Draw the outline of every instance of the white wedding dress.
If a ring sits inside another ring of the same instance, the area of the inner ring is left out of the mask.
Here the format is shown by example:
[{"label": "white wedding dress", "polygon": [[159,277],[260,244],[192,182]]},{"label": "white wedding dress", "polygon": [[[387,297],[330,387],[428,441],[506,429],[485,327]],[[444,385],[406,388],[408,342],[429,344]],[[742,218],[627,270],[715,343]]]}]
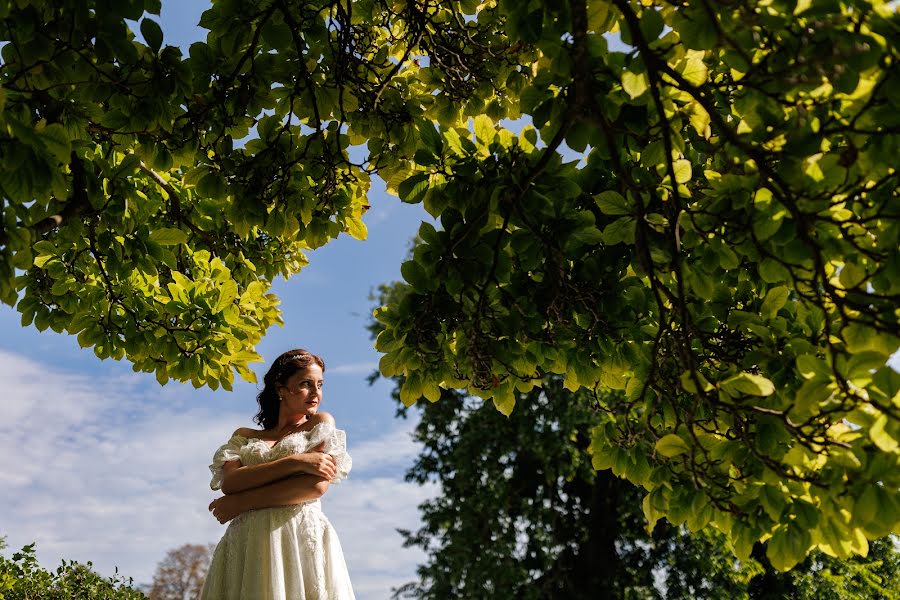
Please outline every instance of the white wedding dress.
[{"label": "white wedding dress", "polygon": [[[300,505],[248,511],[231,521],[213,555],[201,596],[201,600],[351,600],[354,596],[342,550],[336,532],[322,511],[320,500],[314,500]],[[324,452],[333,456],[337,464],[337,474],[333,484],[347,477],[353,463],[346,449],[346,433],[323,421],[308,431],[291,433],[270,448],[263,440],[236,435],[216,451],[210,469],[213,475],[210,486],[216,491],[221,487],[224,463],[239,459],[243,465],[253,465],[271,461],[296,453],[305,453],[324,442]]]}]

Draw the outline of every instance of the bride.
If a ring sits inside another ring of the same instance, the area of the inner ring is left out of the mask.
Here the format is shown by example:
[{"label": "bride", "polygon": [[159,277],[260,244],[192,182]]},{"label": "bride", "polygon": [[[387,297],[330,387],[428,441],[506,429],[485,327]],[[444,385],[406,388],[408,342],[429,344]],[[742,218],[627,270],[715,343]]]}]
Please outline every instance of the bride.
[{"label": "bride", "polygon": [[268,600],[348,600],[354,597],[342,550],[335,531],[321,510],[319,499],[331,484],[346,478],[351,468],[351,459],[346,450],[345,432],[337,429],[330,414],[318,411],[322,398],[324,362],[320,357],[299,349],[284,353],[271,366],[264,379],[264,388],[257,397],[260,408],[255,420],[263,430],[241,428],[213,455],[211,488],[225,493],[208,506],[220,523],[231,522],[215,550],[201,596],[202,600],[239,599]]}]

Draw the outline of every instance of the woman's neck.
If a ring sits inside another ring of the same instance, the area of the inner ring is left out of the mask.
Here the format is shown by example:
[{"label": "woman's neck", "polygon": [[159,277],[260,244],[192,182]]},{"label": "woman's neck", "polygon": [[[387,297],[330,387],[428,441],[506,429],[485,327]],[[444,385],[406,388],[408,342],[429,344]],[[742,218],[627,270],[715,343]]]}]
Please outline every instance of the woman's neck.
[{"label": "woman's neck", "polygon": [[304,414],[296,414],[290,415],[280,416],[276,431],[281,431],[288,428],[302,424],[308,420],[308,416]]}]

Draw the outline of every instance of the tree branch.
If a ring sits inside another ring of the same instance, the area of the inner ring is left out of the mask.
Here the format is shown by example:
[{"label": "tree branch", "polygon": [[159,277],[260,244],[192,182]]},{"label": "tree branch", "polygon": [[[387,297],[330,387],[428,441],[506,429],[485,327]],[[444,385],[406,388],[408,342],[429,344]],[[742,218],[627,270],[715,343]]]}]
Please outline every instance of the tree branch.
[{"label": "tree branch", "polygon": [[[83,161],[73,151],[71,155],[70,170],[72,174],[72,193],[69,200],[60,212],[43,219],[28,228],[38,237],[42,236],[70,220],[88,213],[91,207],[87,191],[87,187]],[[6,231],[0,230],[0,246],[5,247],[9,242],[9,235]]]}]

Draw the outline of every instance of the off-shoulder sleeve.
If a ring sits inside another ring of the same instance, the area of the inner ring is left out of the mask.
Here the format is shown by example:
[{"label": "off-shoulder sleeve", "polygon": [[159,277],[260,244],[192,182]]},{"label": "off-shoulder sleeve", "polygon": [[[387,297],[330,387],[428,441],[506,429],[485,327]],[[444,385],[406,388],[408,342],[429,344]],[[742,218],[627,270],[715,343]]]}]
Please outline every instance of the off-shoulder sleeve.
[{"label": "off-shoulder sleeve", "polygon": [[247,438],[239,435],[235,435],[230,438],[228,442],[220,447],[214,454],[213,461],[209,466],[212,476],[210,484],[211,489],[216,490],[220,490],[224,475],[224,465],[228,462],[240,460],[240,450],[247,442]]},{"label": "off-shoulder sleeve", "polygon": [[324,442],[324,452],[332,456],[336,463],[336,475],[331,484],[338,483],[347,478],[352,467],[352,460],[347,450],[346,443],[346,435],[345,431],[337,429],[330,423],[324,422],[317,425],[310,431],[308,448],[314,448]]}]

